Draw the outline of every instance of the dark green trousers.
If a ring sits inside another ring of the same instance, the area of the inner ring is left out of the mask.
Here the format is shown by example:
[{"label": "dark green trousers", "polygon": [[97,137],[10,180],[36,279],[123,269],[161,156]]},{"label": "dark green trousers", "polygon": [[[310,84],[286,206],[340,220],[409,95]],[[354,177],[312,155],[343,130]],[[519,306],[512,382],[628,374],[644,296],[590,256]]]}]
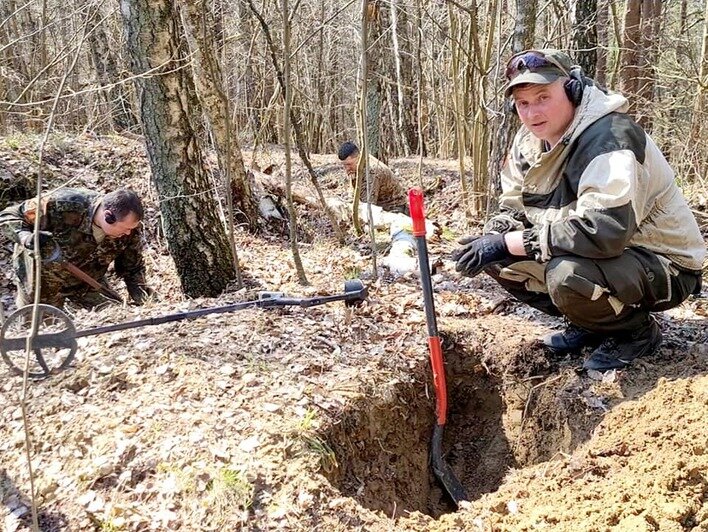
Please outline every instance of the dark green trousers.
[{"label": "dark green trousers", "polygon": [[650,312],[664,311],[680,305],[690,294],[700,292],[701,280],[700,272],[680,270],[668,265],[654,253],[641,248],[629,248],[619,257],[599,260],[567,255],[554,258],[545,266],[545,283],[548,293],[529,291],[524,282],[511,281],[500,276],[502,268],[515,262],[513,260],[484,270],[517,299],[550,315],[567,317],[572,323],[593,332],[614,334],[636,329],[647,324]]}]

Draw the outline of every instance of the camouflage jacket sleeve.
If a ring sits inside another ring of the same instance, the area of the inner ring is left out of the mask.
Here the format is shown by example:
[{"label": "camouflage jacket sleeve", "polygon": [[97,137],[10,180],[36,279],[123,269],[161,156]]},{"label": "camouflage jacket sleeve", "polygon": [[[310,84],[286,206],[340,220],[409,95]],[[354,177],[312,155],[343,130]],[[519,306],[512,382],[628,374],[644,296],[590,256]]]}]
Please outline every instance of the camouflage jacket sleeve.
[{"label": "camouflage jacket sleeve", "polygon": [[370,193],[371,195],[371,203],[375,205],[379,205],[380,201],[381,192],[382,184],[382,170],[381,166],[377,165],[372,165],[370,169],[371,179]]},{"label": "camouflage jacket sleeve", "polygon": [[21,203],[9,206],[0,213],[0,229],[5,236],[13,242],[21,244],[25,233],[34,231],[34,215],[32,210],[28,209],[28,205],[32,199]]},{"label": "camouflage jacket sleeve", "polygon": [[127,289],[132,299],[139,301],[141,299],[140,292],[150,293],[145,280],[145,269],[142,251],[142,235],[141,231],[134,231],[128,238],[127,246],[115,257],[114,262],[115,273],[124,280]]},{"label": "camouflage jacket sleeve", "polygon": [[370,198],[370,203],[374,205],[378,205],[381,181],[378,172],[379,172],[378,167],[371,163],[369,167],[368,182],[368,191],[367,188],[367,180],[362,179],[360,194],[360,201],[367,202]]}]

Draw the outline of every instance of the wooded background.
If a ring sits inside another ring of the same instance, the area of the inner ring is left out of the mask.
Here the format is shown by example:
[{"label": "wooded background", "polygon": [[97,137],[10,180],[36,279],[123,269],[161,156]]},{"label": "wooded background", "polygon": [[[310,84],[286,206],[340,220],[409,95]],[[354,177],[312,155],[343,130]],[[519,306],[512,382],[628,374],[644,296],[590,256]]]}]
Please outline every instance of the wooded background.
[{"label": "wooded background", "polygon": [[[517,124],[503,97],[505,61],[516,50],[551,47],[567,50],[591,78],[630,97],[631,112],[662,147],[681,182],[694,184],[706,192],[708,56],[708,0],[545,1],[373,0],[251,0],[76,0],[2,0],[0,7],[0,135],[43,131],[54,106],[54,129],[72,133],[88,132],[144,135],[159,197],[182,199],[161,202],[168,240],[177,241],[180,221],[202,216],[198,231],[213,225],[215,233],[198,237],[208,247],[194,252],[211,257],[208,267],[229,277],[232,254],[218,220],[203,220],[213,198],[203,192],[230,184],[239,213],[251,222],[258,217],[252,182],[247,176],[240,145],[285,144],[288,130],[303,162],[308,165],[307,154],[335,152],[341,141],[361,139],[359,103],[364,100],[368,151],[383,160],[410,155],[459,159],[464,203],[472,214],[482,216],[496,195],[498,171]],[[206,174],[203,162],[205,150],[215,148],[222,177]],[[184,255],[184,275],[195,271],[195,255]],[[224,287],[219,283],[206,291],[216,293]],[[310,167],[310,177],[316,186],[317,173]]]}]

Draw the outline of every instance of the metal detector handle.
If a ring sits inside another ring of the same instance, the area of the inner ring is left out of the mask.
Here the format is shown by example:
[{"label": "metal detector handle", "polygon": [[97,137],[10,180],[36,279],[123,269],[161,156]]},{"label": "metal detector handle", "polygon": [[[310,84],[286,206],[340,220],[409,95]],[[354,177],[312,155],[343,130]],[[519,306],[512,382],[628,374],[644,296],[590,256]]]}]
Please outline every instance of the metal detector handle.
[{"label": "metal detector handle", "polygon": [[258,300],[258,307],[291,306],[297,306],[305,308],[326,304],[331,302],[342,301],[349,303],[365,301],[368,294],[368,288],[364,287],[358,290],[347,292],[343,294],[305,298],[275,297],[267,297]]},{"label": "metal detector handle", "polygon": [[295,298],[283,297],[281,292],[261,292],[258,299],[223,306],[192,310],[173,314],[116,324],[103,326],[77,332],[75,336],[76,338],[113,332],[146,326],[150,326],[206,316],[212,314],[228,313],[252,307],[263,308],[271,308],[281,306],[293,306],[308,307],[325,304],[330,302],[343,300],[350,305],[364,300],[368,294],[367,287],[357,280],[356,284],[362,288],[337,295],[308,298]]},{"label": "metal detector handle", "polygon": [[252,307],[261,306],[259,300],[254,300],[218,307],[200,309],[138,320],[131,321],[122,323],[97,327],[76,332],[75,338],[97,335],[147,326],[151,326],[191,319],[213,314],[228,313]]}]

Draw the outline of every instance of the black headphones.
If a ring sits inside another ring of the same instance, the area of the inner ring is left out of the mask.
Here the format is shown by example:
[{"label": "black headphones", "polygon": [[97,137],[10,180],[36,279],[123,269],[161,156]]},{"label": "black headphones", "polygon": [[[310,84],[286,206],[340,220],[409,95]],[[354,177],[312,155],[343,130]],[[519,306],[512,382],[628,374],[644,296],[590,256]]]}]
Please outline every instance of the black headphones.
[{"label": "black headphones", "polygon": [[582,101],[582,99],[584,88],[587,84],[587,79],[583,74],[581,67],[575,67],[570,70],[569,74],[569,78],[564,84],[564,90],[570,102],[572,103],[574,107],[578,107]]},{"label": "black headphones", "polygon": [[106,211],[104,217],[105,222],[112,225],[112,224],[116,223],[117,220],[115,215],[110,211]]},{"label": "black headphones", "polygon": [[[568,73],[569,79],[564,82],[564,89],[567,97],[574,107],[578,107],[582,101],[583,93],[585,85],[592,84],[583,74],[581,67],[573,67]],[[512,99],[510,109],[514,114],[518,114],[515,104]]]}]

